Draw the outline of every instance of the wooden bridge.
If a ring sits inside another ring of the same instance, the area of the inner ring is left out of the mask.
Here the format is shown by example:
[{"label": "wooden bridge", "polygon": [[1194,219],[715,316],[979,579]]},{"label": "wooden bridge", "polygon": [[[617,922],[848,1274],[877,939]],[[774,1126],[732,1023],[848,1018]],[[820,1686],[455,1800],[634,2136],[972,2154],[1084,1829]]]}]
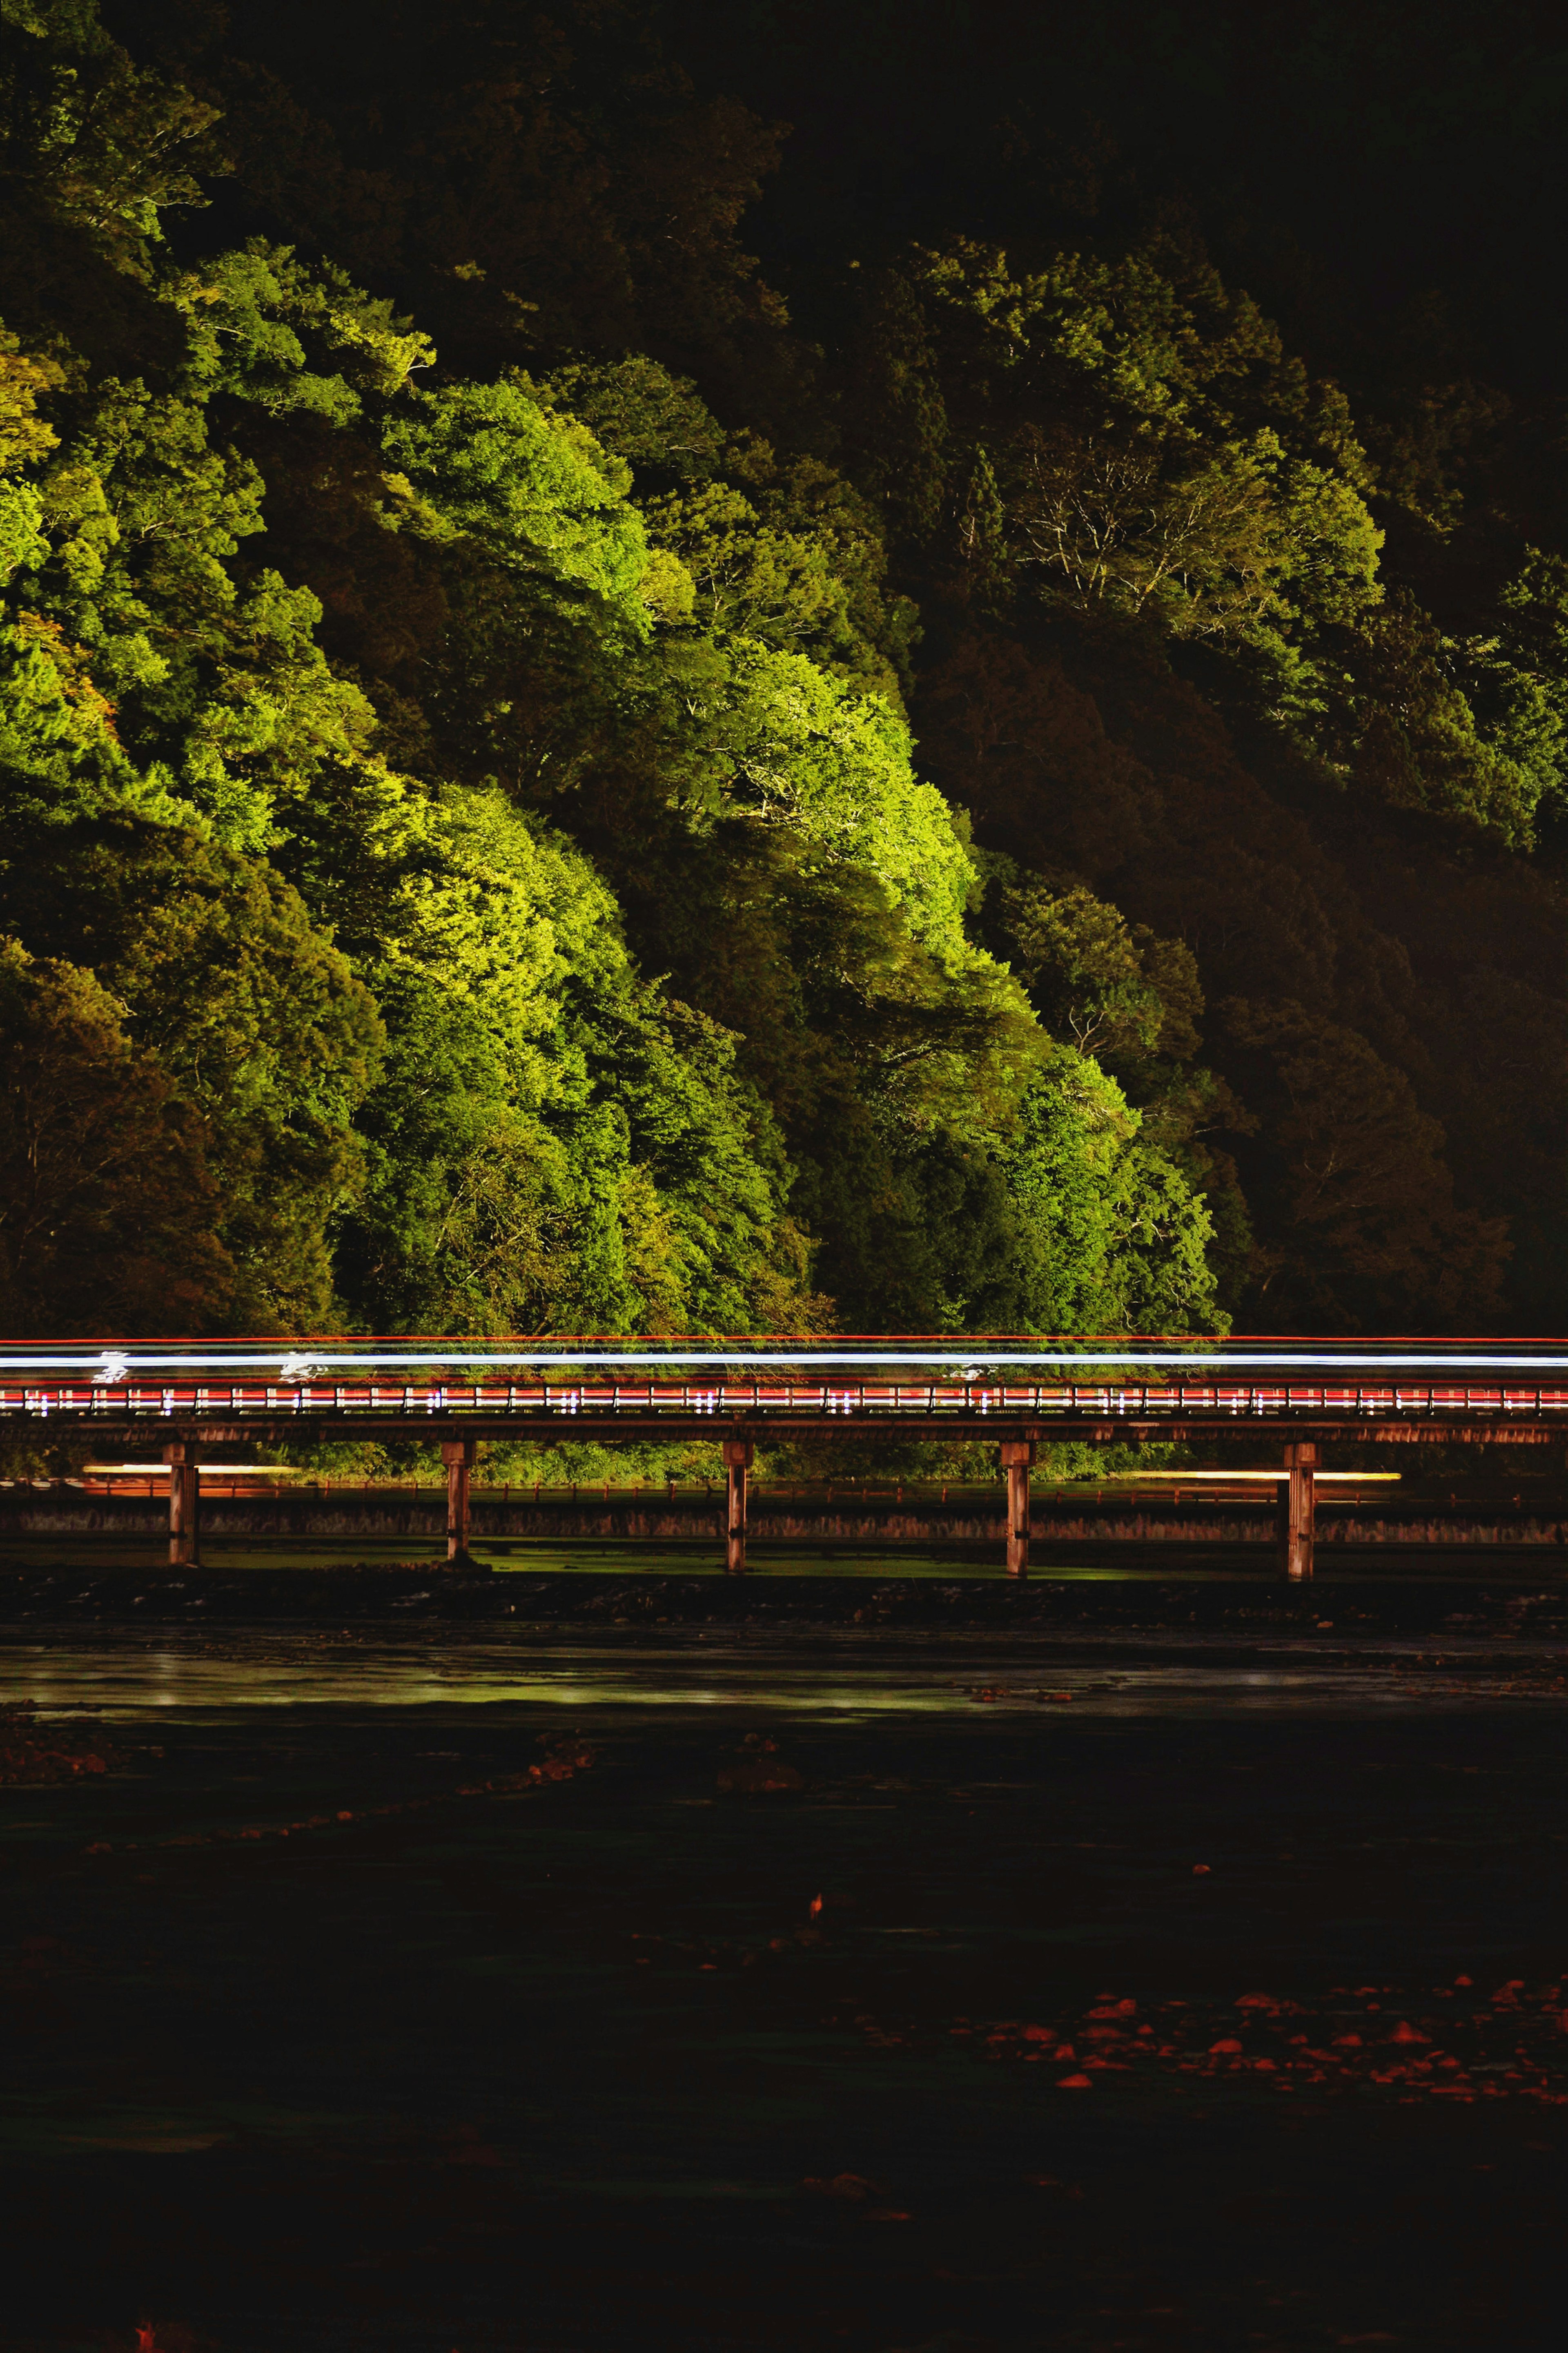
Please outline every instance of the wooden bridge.
[{"label": "wooden bridge", "polygon": [[470,1475],[481,1439],[711,1439],[721,1442],[728,1480],[727,1570],[745,1571],[749,1472],[758,1440],[815,1435],[978,1438],[996,1442],[1007,1488],[1006,1568],[1023,1577],[1029,1563],[1029,1469],[1041,1441],[1263,1440],[1280,1450],[1281,1549],[1289,1577],[1312,1575],[1315,1474],[1325,1443],[1541,1444],[1568,1440],[1568,1345],[1552,1341],[1170,1339],[1139,1335],[1073,1339],[991,1335],[798,1341],[584,1338],[467,1343],[446,1338],[32,1343],[0,1345],[0,1419],[16,1426],[157,1441],[168,1471],[171,1561],[196,1562],[203,1450],[238,1443],[411,1437],[439,1440],[447,1475],[447,1557],[458,1566],[468,1561]]}]

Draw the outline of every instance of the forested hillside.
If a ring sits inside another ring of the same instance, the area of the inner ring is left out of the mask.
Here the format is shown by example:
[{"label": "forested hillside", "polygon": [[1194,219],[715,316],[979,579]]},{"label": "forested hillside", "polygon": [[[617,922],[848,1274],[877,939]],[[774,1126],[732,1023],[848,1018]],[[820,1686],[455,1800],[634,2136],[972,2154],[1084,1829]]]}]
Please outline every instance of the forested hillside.
[{"label": "forested hillside", "polygon": [[802,133],[811,195],[768,99],[798,80],[812,11],[795,25],[616,5],[104,6],[83,0],[0,0],[0,1278],[7,1331],[1548,1330],[1568,1308],[1563,1190],[1568,1029],[1562,898],[1568,813],[1568,522],[1561,396],[1478,373],[1429,321],[1321,330],[1279,258],[1288,227],[1237,227],[1085,113],[999,127],[982,90],[957,129],[987,166],[833,183],[857,110]]}]

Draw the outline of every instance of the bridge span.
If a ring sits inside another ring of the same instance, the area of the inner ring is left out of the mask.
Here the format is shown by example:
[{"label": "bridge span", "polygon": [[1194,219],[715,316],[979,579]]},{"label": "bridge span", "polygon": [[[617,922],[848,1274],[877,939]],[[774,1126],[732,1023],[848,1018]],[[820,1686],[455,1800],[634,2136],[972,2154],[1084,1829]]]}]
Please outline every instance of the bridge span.
[{"label": "bridge span", "polygon": [[1028,1573],[1030,1468],[1040,1442],[1260,1441],[1278,1451],[1282,1561],[1293,1580],[1312,1575],[1315,1475],[1325,1443],[1546,1444],[1568,1440],[1568,1344],[1552,1341],[1228,1339],[949,1335],[935,1337],[456,1339],[448,1337],[0,1343],[0,1418],[9,1426],[156,1441],[168,1469],[171,1562],[198,1560],[201,1455],[211,1446],[413,1437],[439,1442],[447,1474],[447,1559],[468,1562],[470,1480],[479,1441],[498,1439],[718,1440],[728,1475],[726,1568],[745,1571],[749,1473],[757,1442],[812,1435],[973,1438],[996,1442],[1007,1488],[1007,1572]]}]

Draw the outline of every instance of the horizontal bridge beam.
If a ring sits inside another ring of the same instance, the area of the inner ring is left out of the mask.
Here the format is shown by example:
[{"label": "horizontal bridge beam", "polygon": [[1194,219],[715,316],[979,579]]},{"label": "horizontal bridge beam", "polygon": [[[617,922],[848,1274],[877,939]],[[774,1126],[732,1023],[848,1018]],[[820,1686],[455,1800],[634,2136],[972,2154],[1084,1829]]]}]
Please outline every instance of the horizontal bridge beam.
[{"label": "horizontal bridge beam", "polygon": [[[1190,1442],[1299,1437],[1354,1443],[1560,1443],[1568,1433],[1568,1413],[1551,1418],[1521,1412],[1488,1419],[1435,1414],[1425,1409],[1357,1417],[1282,1409],[1257,1414],[1060,1413],[949,1412],[935,1416],[891,1410],[821,1413],[733,1411],[703,1415],[626,1408],[616,1412],[497,1414],[471,1409],[416,1413],[310,1410],[284,1415],[265,1409],[221,1415],[209,1408],[83,1417],[83,1427],[125,1438],[197,1439],[212,1443],[386,1440],[654,1439],[678,1441],[832,1436],[950,1437],[994,1440],[1072,1440],[1105,1444],[1140,1440]],[[59,1412],[11,1417],[58,1429],[68,1418]]]}]

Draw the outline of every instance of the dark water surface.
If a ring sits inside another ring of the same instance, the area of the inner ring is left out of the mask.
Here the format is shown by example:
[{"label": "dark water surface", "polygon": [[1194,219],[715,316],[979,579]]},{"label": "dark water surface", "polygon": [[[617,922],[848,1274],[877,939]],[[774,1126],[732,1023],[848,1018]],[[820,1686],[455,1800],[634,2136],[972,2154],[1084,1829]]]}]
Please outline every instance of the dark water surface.
[{"label": "dark water surface", "polygon": [[1096,1626],[1086,1637],[811,1627],[738,1631],[465,1629],[439,1626],[318,1630],[54,1630],[13,1636],[0,1650],[0,1704],[25,1699],[47,1711],[92,1710],[116,1719],[281,1705],[383,1708],[433,1705],[658,1710],[775,1710],[793,1719],[972,1715],[977,1694],[1004,1712],[1068,1702],[1093,1715],[1356,1714],[1389,1704],[1426,1709],[1494,1704],[1500,1694],[1562,1705],[1568,1642],[1479,1635],[1335,1637],[1302,1632],[1268,1638],[1206,1629],[1194,1637]]},{"label": "dark water surface", "polygon": [[26,1629],[0,1651],[0,1696],[106,1714],[119,1767],[82,1784],[0,1790],[0,1946],[11,2046],[0,2113],[0,2189],[16,2239],[0,2336],[6,2348],[132,2346],[139,2318],[236,2353],[341,2347],[447,2353],[845,2348],[847,2353],[1022,2353],[1022,2348],[1557,2348],[1568,2316],[1560,2247],[1567,2108],[1563,1696],[1503,1641],[1339,1644],[1301,1635],[1268,1653],[1105,1637],[1089,1656],[1042,1640],[852,1632],[386,1628],[336,1633]]}]

